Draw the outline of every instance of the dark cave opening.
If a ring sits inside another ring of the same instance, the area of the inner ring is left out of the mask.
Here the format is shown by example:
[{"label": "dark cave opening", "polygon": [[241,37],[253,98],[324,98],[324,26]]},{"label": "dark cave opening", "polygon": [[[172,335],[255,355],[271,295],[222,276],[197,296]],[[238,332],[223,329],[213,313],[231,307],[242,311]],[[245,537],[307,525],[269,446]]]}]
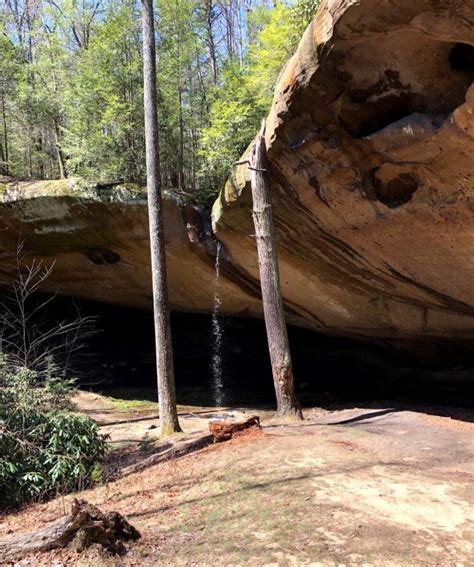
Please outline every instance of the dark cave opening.
[{"label": "dark cave opening", "polygon": [[[290,327],[289,332],[297,392],[303,406],[356,405],[362,403],[400,404],[411,407],[448,406],[463,408],[472,408],[472,373],[468,365],[473,350],[458,343],[452,344],[430,341],[398,348],[381,341],[363,341],[339,337],[327,337],[308,330]],[[152,313],[88,303],[84,303],[81,309],[97,317],[98,332],[89,342],[83,366],[83,387],[104,392],[115,387],[144,389],[152,400],[155,392],[155,368]],[[224,317],[224,382],[227,404],[236,407],[274,407],[274,392],[263,320]],[[212,342],[212,324],[210,315],[174,313],[171,317],[178,403],[189,405],[213,405],[211,372]]]},{"label": "dark cave opening", "polygon": [[[340,122],[350,135],[356,139],[370,136],[414,113],[447,115],[464,102],[466,91],[474,78],[474,45],[462,43],[456,43],[450,47],[446,44],[446,52],[450,67],[453,73],[445,73],[443,79],[446,95],[433,92],[427,87],[418,86],[417,88],[407,82],[403,84],[398,69],[386,69],[377,81],[366,87],[347,90],[345,101],[340,112]],[[460,81],[460,74],[464,74],[464,79]]]},{"label": "dark cave opening", "polygon": [[[472,420],[474,374],[472,364],[473,342],[457,340],[400,340],[360,339],[322,335],[313,331],[289,326],[288,330],[294,369],[296,390],[303,407],[357,407],[361,405],[395,406],[409,409],[428,408],[436,414],[450,415],[449,408],[464,415],[463,419]],[[77,379],[79,388],[111,394],[118,389],[127,391],[138,399],[154,399],[156,394],[153,318],[151,312],[56,296],[48,302],[48,315],[53,321],[67,320],[80,314],[95,319],[96,332],[85,339],[85,346],[74,358],[69,376]],[[275,399],[264,321],[259,319],[235,317],[221,317],[225,333],[223,345],[225,404],[234,407],[275,408]],[[173,313],[171,319],[178,404],[194,406],[213,406],[212,372],[212,315]],[[42,303],[49,297],[41,295],[36,299]]]},{"label": "dark cave opening", "polygon": [[456,43],[450,52],[449,57],[449,62],[452,69],[456,71],[474,71],[474,46],[469,44],[460,43]]},{"label": "dark cave opening", "polygon": [[[467,416],[461,419],[472,420],[474,374],[472,364],[473,341],[455,340],[381,340],[327,336],[305,329],[290,326],[288,330],[294,369],[296,390],[303,407],[357,407],[361,404],[404,407],[409,409],[428,408],[437,414],[445,415],[448,407]],[[85,339],[83,349],[74,355],[68,376],[77,378],[79,388],[113,395],[118,389],[140,399],[154,399],[156,394],[153,318],[151,312],[56,296],[46,303],[52,321],[67,320],[78,315],[94,318],[96,331]],[[234,407],[264,408],[272,409],[276,406],[264,321],[259,319],[235,317],[221,317],[224,330],[223,348],[225,404]],[[213,406],[212,371],[212,315],[173,313],[171,319],[178,404],[194,406]],[[41,295],[36,300],[43,302],[49,297]]]},{"label": "dark cave opening", "polygon": [[390,93],[380,98],[373,102],[365,102],[361,104],[356,117],[353,121],[344,123],[346,130],[355,138],[365,138],[383,129],[416,112],[425,112],[425,105],[421,96],[415,93],[401,92]]},{"label": "dark cave opening", "polygon": [[378,178],[375,171],[374,180],[374,186],[377,199],[388,207],[393,209],[405,204],[411,200],[413,195],[418,187],[418,180],[415,174],[411,173],[401,173],[387,182],[382,181],[382,179]]},{"label": "dark cave opening", "polygon": [[375,133],[415,112],[426,112],[428,104],[426,97],[422,93],[412,90],[411,85],[402,83],[399,71],[395,69],[386,69],[378,80],[364,88],[352,88],[348,90],[346,98],[347,104],[341,108],[341,122],[353,138],[363,138]]}]

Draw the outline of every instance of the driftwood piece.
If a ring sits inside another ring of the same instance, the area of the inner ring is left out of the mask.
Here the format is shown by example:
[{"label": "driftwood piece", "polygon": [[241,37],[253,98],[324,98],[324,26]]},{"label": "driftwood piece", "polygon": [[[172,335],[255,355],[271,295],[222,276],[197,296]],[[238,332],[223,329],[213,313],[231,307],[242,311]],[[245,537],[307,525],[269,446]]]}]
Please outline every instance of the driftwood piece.
[{"label": "driftwood piece", "polygon": [[253,416],[245,420],[239,421],[225,421],[227,420],[213,421],[209,421],[209,430],[214,438],[214,442],[224,441],[230,439],[237,432],[254,427],[261,429],[260,422],[260,418],[257,416]]},{"label": "driftwood piece", "polygon": [[83,500],[74,499],[72,506],[71,513],[66,517],[60,519],[50,525],[35,531],[8,537],[0,541],[0,564],[7,562],[32,553],[70,546],[80,552],[94,544],[99,544],[109,552],[121,554],[126,550],[122,542],[140,538],[140,533],[120,514],[116,512],[103,513],[95,506]]}]

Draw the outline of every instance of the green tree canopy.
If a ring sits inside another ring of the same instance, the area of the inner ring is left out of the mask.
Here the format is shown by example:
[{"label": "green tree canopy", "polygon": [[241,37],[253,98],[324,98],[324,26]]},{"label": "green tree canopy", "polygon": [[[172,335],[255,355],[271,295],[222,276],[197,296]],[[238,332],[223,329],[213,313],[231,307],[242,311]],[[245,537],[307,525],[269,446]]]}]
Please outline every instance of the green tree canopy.
[{"label": "green tree canopy", "polygon": [[[98,181],[145,181],[142,87],[142,64],[139,3],[134,0],[47,0],[35,3],[19,0],[5,3],[0,10],[0,172],[22,178],[53,178],[65,176],[80,176]],[[156,0],[159,113],[163,184],[166,189],[193,193],[198,201],[209,202],[220,189],[233,163],[249,144],[270,107],[274,87],[282,67],[295,50],[301,34],[316,9],[317,0],[302,0],[269,2],[265,0]]]}]

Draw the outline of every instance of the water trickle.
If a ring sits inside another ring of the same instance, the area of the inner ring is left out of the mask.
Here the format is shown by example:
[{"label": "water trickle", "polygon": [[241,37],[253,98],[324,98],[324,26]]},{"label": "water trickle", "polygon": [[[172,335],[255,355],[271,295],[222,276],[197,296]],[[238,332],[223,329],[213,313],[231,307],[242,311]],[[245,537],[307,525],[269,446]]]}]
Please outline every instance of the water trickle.
[{"label": "water trickle", "polygon": [[220,266],[222,250],[222,245],[218,241],[216,251],[214,289],[213,301],[212,322],[213,343],[212,346],[212,362],[211,366],[212,372],[212,386],[215,405],[219,407],[223,405],[225,400],[223,377],[223,347],[224,331],[222,319],[220,314],[221,308],[220,285]]}]

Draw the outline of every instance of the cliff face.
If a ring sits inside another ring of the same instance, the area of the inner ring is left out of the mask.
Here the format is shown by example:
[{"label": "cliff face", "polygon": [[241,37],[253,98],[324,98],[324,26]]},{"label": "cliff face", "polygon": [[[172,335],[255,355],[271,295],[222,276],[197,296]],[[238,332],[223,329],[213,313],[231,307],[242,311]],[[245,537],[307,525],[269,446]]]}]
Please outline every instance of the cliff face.
[{"label": "cliff face", "polygon": [[[284,299],[289,322],[330,333],[392,338],[474,338],[474,207],[473,203],[474,101],[474,0],[325,0],[303,38],[298,50],[282,72],[267,123],[266,133]],[[10,278],[18,239],[24,239],[27,258],[42,258],[55,264],[48,290],[121,305],[150,308],[151,297],[146,205],[143,193],[135,187],[80,187],[73,181],[0,184],[0,273]],[[223,244],[220,290],[223,310],[228,314],[260,315],[258,269],[251,214],[248,170],[238,167],[213,208],[214,233]],[[197,209],[168,200],[164,203],[171,306],[186,311],[211,311],[216,243],[206,219]]]},{"label": "cliff face", "polygon": [[[474,135],[474,1],[396,0],[387,3],[376,0],[326,0],[304,36],[298,50],[281,75],[267,123],[267,141],[284,298],[293,320],[326,331],[385,337],[472,337],[474,333],[474,182],[473,171]],[[248,170],[240,166],[214,206],[213,221],[217,237],[224,242],[235,263],[256,280],[258,272],[252,233]]]}]

